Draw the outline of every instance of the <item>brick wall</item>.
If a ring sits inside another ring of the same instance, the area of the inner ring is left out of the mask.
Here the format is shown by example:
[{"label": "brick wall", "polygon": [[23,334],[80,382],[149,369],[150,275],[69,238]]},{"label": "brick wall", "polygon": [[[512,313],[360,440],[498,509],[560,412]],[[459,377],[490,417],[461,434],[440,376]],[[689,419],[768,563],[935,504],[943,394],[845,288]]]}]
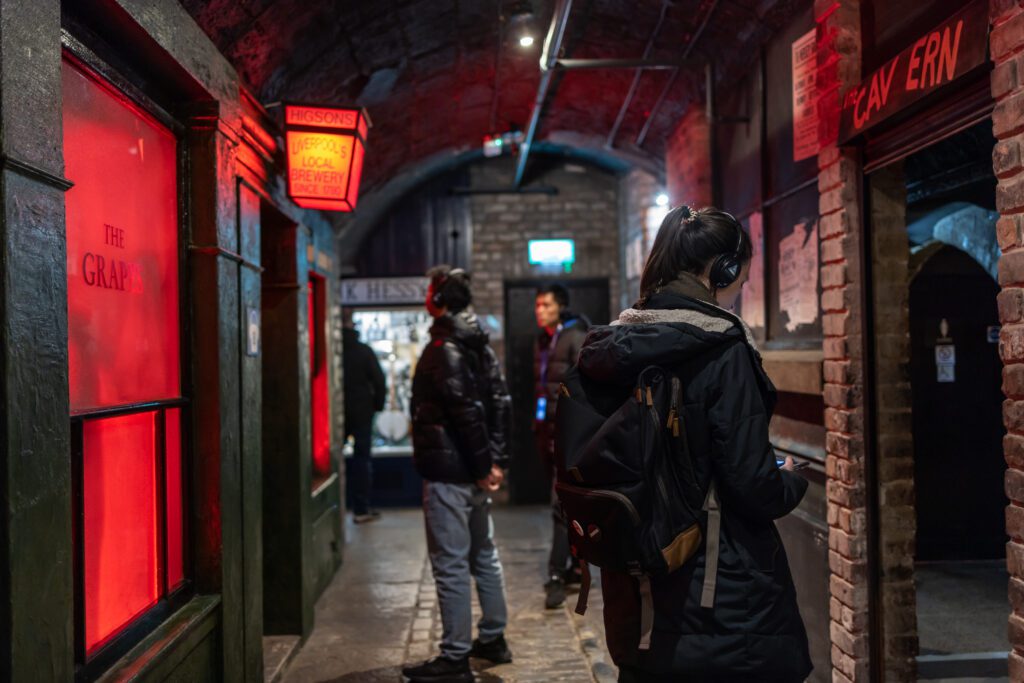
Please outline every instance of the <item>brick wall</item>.
[{"label": "brick wall", "polygon": [[690,106],[666,142],[666,173],[667,187],[671,206],[686,203],[697,208],[712,205],[712,194],[710,152],[710,132],[704,106],[698,103]]},{"label": "brick wall", "polygon": [[1005,457],[1008,465],[1004,487],[1010,502],[1006,512],[1007,533],[1010,538],[1007,547],[1007,563],[1010,576],[1008,592],[1012,610],[1009,620],[1008,634],[1012,649],[1009,659],[1010,681],[1024,681],[1024,321],[1024,243],[1021,220],[1024,209],[1024,172],[1021,168],[1020,144],[1024,135],[1024,11],[1017,4],[1003,0],[992,0],[990,4],[992,23],[990,42],[991,58],[995,65],[991,81],[992,95],[997,100],[993,116],[993,131],[998,141],[993,153],[994,171],[998,178],[997,208],[1001,214],[997,227],[997,236],[1003,253],[998,267],[999,283],[1002,289],[997,300],[1002,328],[999,349],[1005,366],[1003,371],[1004,421],[1007,431],[1004,442]]},{"label": "brick wall", "polygon": [[870,181],[870,225],[872,256],[876,412],[875,429],[879,498],[879,562],[885,677],[887,681],[915,681],[915,660],[918,650],[916,600],[914,573],[916,518],[914,494],[914,458],[911,411],[909,312],[909,251],[906,228],[906,188],[901,166],[894,165],[872,174]]},{"label": "brick wall", "polygon": [[649,252],[656,232],[648,232],[646,226],[648,215],[655,205],[655,198],[660,190],[660,184],[652,174],[640,169],[633,169],[622,176],[620,184],[620,206],[623,213],[620,221],[621,231],[622,276],[621,295],[618,308],[624,309],[632,305],[639,297],[640,276],[628,277],[625,259],[630,258],[628,246],[639,238],[643,245],[644,261]]},{"label": "brick wall", "polygon": [[[550,163],[536,178],[537,184],[556,186],[559,194],[473,195],[470,201],[473,235],[471,269],[474,274],[475,310],[482,315],[494,314],[504,321],[504,280],[549,277],[564,281],[576,278],[605,278],[609,280],[610,310],[616,314],[620,288],[619,213],[619,179],[613,174],[593,167],[573,163]],[[570,274],[529,266],[526,246],[530,239],[570,238],[575,240],[576,262]],[[472,186],[507,186],[514,171],[510,157],[475,164],[470,170]],[[496,342],[494,346],[499,358],[504,358],[503,344]]]},{"label": "brick wall", "polygon": [[862,682],[869,680],[867,537],[866,491],[864,477],[863,367],[861,334],[861,254],[859,202],[860,168],[853,156],[840,151],[835,144],[841,94],[860,79],[860,28],[859,3],[854,0],[816,0],[820,131],[822,146],[819,156],[820,232],[824,362],[823,366],[826,438],[830,584],[830,607],[833,678],[834,683]]}]

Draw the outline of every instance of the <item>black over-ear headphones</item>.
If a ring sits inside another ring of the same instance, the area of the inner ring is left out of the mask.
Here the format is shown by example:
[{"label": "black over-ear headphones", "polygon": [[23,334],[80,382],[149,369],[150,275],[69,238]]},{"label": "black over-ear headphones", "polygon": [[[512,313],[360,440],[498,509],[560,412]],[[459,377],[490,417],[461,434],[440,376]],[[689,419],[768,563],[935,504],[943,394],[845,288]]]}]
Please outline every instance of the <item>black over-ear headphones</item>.
[{"label": "black over-ear headphones", "polygon": [[727,213],[733,221],[737,231],[737,244],[733,251],[720,255],[713,262],[710,273],[710,283],[715,290],[725,289],[735,282],[739,277],[742,267],[741,257],[739,253],[742,246],[743,234],[743,228],[736,219]]},{"label": "black over-ear headphones", "polygon": [[453,277],[462,276],[466,275],[465,269],[460,268],[455,268],[450,271],[438,281],[434,284],[432,296],[432,302],[434,306],[438,308],[447,307],[447,303],[445,299],[445,291]]}]

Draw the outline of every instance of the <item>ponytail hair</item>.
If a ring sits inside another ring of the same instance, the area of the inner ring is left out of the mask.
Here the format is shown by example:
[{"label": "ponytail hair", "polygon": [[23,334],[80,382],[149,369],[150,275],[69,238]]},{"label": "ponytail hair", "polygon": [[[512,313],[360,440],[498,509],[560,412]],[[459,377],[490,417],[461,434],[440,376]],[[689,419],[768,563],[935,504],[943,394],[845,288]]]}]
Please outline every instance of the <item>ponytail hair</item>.
[{"label": "ponytail hair", "polygon": [[701,276],[716,257],[737,251],[741,263],[745,264],[752,258],[753,248],[749,236],[738,221],[730,214],[713,207],[695,210],[684,204],[670,210],[662,222],[641,276],[640,289],[640,298],[636,306],[641,309],[648,298],[664,285],[674,280],[683,272]]}]

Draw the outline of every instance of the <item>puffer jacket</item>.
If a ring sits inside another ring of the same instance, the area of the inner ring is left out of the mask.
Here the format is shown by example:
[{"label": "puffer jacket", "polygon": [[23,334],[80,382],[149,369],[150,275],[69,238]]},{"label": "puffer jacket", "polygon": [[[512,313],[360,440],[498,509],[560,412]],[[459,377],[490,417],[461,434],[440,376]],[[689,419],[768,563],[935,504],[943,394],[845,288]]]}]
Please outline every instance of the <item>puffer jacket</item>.
[{"label": "puffer jacket", "polygon": [[[567,313],[563,316],[556,344],[551,348],[552,337],[545,329],[539,332],[534,351],[535,397],[546,396],[545,420],[534,420],[534,427],[538,452],[545,462],[549,462],[553,454],[554,424],[560,386],[565,374],[576,362],[590,326],[589,320],[585,317]],[[542,365],[542,354],[546,349],[549,355],[545,377],[541,377]]]},{"label": "puffer jacket", "polygon": [[655,614],[650,650],[638,651],[641,605],[637,582],[628,575],[602,571],[607,642],[614,661],[653,675],[692,682],[802,682],[813,668],[786,553],[773,521],[795,509],[807,489],[807,481],[795,473],[778,469],[767,430],[776,399],[774,386],[764,372],[750,332],[739,319],[715,305],[670,291],[653,294],[642,310],[628,309],[614,325],[593,328],[580,352],[579,372],[611,397],[628,392],[642,368],[655,365],[670,369],[681,378],[684,389],[683,424],[698,483],[706,490],[714,479],[723,511],[714,609],[700,607],[704,571],[704,549],[679,570],[651,581]]},{"label": "puffer jacket", "polygon": [[510,397],[495,354],[488,344],[488,337],[472,314],[463,312],[456,315],[446,315],[437,319],[430,330],[431,340],[421,355],[413,380],[411,406],[413,425],[413,456],[417,471],[425,480],[454,483],[471,483],[485,478],[494,464],[507,468],[508,461],[506,440],[510,415]]},{"label": "puffer jacket", "polygon": [[[535,395],[548,397],[546,421],[553,422],[561,383],[566,371],[575,364],[590,326],[589,322],[585,317],[566,314],[560,324],[561,329],[558,334],[558,339],[553,349],[549,348],[553,336],[543,329],[539,332],[534,352]],[[549,353],[546,376],[541,378],[542,354],[547,349]]]}]

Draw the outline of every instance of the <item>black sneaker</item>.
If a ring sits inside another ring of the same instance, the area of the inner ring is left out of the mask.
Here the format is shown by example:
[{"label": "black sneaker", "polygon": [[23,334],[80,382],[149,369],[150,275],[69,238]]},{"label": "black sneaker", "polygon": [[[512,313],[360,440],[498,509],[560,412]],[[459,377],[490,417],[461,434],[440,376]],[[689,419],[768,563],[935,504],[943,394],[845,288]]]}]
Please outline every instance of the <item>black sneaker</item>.
[{"label": "black sneaker", "polygon": [[469,666],[468,656],[458,660],[449,659],[441,655],[418,665],[404,667],[401,673],[413,683],[472,683],[474,678]]},{"label": "black sneaker", "polygon": [[481,642],[479,638],[474,640],[472,646],[469,656],[488,660],[496,664],[504,664],[512,662],[512,654],[503,635],[500,635],[496,638],[486,643]]},{"label": "black sneaker", "polygon": [[564,604],[566,597],[565,583],[561,576],[555,576],[551,577],[544,587],[546,592],[545,607],[548,609],[556,609]]}]

